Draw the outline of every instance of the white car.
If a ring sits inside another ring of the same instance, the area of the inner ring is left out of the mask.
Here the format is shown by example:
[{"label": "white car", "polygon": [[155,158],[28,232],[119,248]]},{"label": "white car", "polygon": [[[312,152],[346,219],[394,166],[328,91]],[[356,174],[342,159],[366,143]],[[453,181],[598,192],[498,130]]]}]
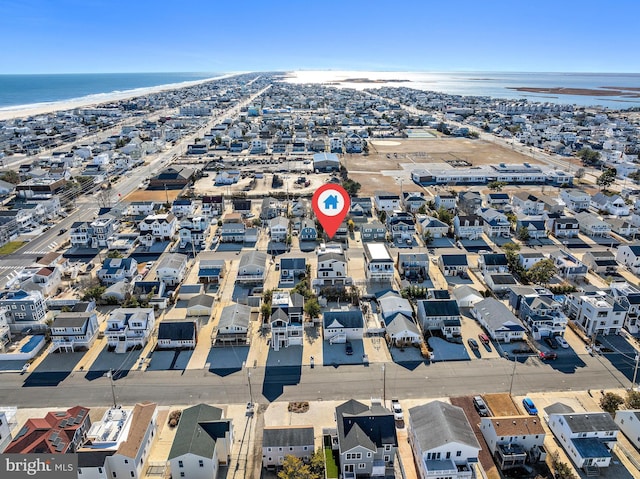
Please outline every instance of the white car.
[{"label": "white car", "polygon": [[398,400],[393,398],[391,402],[392,406],[392,410],[394,415],[394,419],[397,421],[403,421],[404,419],[403,411],[401,406]]},{"label": "white car", "polygon": [[569,345],[567,341],[561,336],[556,336],[555,339],[559,346],[566,349],[567,348],[569,348]]}]

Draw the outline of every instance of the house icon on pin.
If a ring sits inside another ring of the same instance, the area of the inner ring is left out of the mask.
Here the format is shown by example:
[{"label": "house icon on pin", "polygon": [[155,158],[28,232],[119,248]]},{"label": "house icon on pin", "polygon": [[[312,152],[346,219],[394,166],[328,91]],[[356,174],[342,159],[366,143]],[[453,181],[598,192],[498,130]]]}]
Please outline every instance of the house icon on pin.
[{"label": "house icon on pin", "polygon": [[324,209],[337,209],[338,207],[338,199],[337,195],[331,195],[325,199],[324,202]]}]

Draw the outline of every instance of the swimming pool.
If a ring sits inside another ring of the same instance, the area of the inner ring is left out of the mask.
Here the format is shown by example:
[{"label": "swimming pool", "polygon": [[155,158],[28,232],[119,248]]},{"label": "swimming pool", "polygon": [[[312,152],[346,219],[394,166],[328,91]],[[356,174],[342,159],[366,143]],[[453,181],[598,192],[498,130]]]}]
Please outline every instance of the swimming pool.
[{"label": "swimming pool", "polygon": [[23,345],[20,350],[21,353],[29,353],[33,351],[45,338],[45,336],[41,335],[33,335],[28,341],[28,342]]}]

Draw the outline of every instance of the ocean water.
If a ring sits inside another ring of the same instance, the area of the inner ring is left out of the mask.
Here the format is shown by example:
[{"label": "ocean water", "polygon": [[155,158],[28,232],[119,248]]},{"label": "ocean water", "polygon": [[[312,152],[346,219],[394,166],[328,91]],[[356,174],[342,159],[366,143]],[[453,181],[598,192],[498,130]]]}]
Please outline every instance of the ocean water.
[{"label": "ocean water", "polygon": [[80,100],[88,98],[99,101],[100,97],[134,90],[170,84],[178,84],[215,77],[220,73],[114,73],[112,74],[76,74],[0,75],[0,109],[11,109],[31,105],[52,103],[69,100]]},{"label": "ocean water", "polygon": [[[633,107],[640,107],[640,73],[619,74],[615,73],[542,73],[482,72],[384,72],[362,71],[298,71],[292,73],[288,81],[292,83],[330,83],[339,82],[336,86],[360,89],[384,86],[400,86],[428,91],[434,91],[457,95],[480,96],[508,99],[527,99],[531,101],[606,107],[613,109],[623,109]],[[638,91],[628,91],[626,96],[612,96],[570,95],[551,93],[520,92],[512,89],[518,87],[603,89],[603,87],[634,88]],[[362,78],[379,81],[376,83],[350,83],[343,80]],[[395,80],[408,80],[400,83]],[[383,80],[393,80],[387,83]]]}]

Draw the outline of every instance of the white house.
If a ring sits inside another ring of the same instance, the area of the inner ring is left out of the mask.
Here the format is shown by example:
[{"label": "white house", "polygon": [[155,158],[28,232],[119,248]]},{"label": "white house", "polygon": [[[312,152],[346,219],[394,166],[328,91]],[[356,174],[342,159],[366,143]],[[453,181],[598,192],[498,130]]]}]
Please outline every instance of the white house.
[{"label": "white house", "polygon": [[526,270],[530,269],[534,265],[543,260],[547,259],[545,255],[540,252],[535,252],[527,253],[519,252],[518,255],[518,263]]},{"label": "white house", "polygon": [[155,317],[153,308],[117,308],[110,313],[105,331],[109,348],[115,348],[116,353],[124,353],[131,348],[137,346],[145,346],[154,328],[155,322]]},{"label": "white house", "polygon": [[527,415],[520,416],[481,417],[480,430],[487,444],[489,451],[496,461],[501,470],[524,465],[528,462],[540,462],[546,460],[546,450],[543,445],[546,434],[539,418]]},{"label": "white house", "polygon": [[615,422],[619,428],[629,440],[636,448],[640,448],[640,410],[620,410],[616,411]]},{"label": "white house", "polygon": [[590,195],[582,191],[574,189],[560,189],[560,197],[562,201],[566,204],[567,208],[575,212],[583,211],[589,209],[591,201]]},{"label": "white house", "polygon": [[220,464],[225,465],[229,463],[233,442],[233,430],[231,420],[223,418],[223,410],[209,405],[199,404],[182,411],[168,459],[172,477],[194,479],[216,479]]},{"label": "white house", "polygon": [[627,311],[622,305],[611,296],[603,291],[594,291],[592,292],[574,293],[567,296],[565,300],[569,317],[574,319],[574,323],[589,337],[595,334],[607,335],[610,334],[619,334],[625,322]]},{"label": "white house", "polygon": [[392,282],[395,271],[394,262],[387,247],[384,243],[363,243],[365,266],[365,276],[369,281]]},{"label": "white house", "polygon": [[617,216],[628,216],[630,213],[630,209],[623,198],[618,195],[608,196],[601,192],[597,192],[591,199],[591,206],[599,211],[603,211],[609,214]]},{"label": "white house", "polygon": [[197,326],[196,321],[190,320],[165,320],[158,323],[157,346],[160,349],[186,348],[191,349],[195,348],[197,340]]},{"label": "white house", "polygon": [[130,280],[138,274],[137,268],[138,264],[134,258],[107,258],[104,262],[101,269],[98,271],[97,276],[104,285],[110,285],[126,279]]},{"label": "white house", "polygon": [[262,283],[265,277],[266,271],[267,256],[265,253],[256,251],[251,251],[242,254],[239,264],[237,277],[236,281],[244,283]]},{"label": "white house", "polygon": [[480,216],[473,214],[468,215],[457,215],[454,219],[454,232],[456,237],[460,239],[477,239],[481,237],[484,231],[483,219]]},{"label": "white house", "polygon": [[608,236],[611,230],[611,225],[600,219],[593,214],[585,211],[576,214],[575,216],[579,224],[580,231],[589,236]]},{"label": "white house", "polygon": [[434,401],[427,404],[414,407],[409,409],[409,426],[408,437],[413,451],[415,462],[420,479],[436,479],[440,478],[463,479],[471,479],[475,477],[473,463],[478,462],[478,455],[481,447],[469,422],[462,408],[439,401]]},{"label": "white house", "polygon": [[315,449],[314,444],[314,426],[300,426],[290,425],[281,427],[277,426],[267,426],[263,429],[262,452],[262,461],[263,467],[271,469],[282,465],[284,461],[285,456],[290,455],[298,458],[305,463],[309,463]]},{"label": "white house", "polygon": [[53,350],[62,351],[70,351],[74,352],[77,348],[82,348],[89,349],[93,343],[97,335],[98,329],[98,324],[97,315],[95,311],[89,312],[63,312],[56,316],[53,323],[50,328],[51,340],[53,344]]},{"label": "white house", "polygon": [[619,428],[609,413],[603,412],[590,412],[580,413],[561,403],[555,403],[545,409],[548,426],[567,454],[578,468],[583,468],[588,471],[592,468],[609,467],[612,458],[611,451],[617,441]]},{"label": "white house", "polygon": [[314,286],[331,286],[342,285],[340,286],[351,284],[351,278],[347,276],[347,262],[344,253],[329,252],[331,253],[318,254],[318,260],[317,279],[314,283]]},{"label": "white house", "polygon": [[457,199],[455,195],[451,193],[445,192],[441,192],[436,194],[434,203],[437,209],[444,208],[448,210],[455,210],[457,206]]},{"label": "white house", "polygon": [[374,197],[374,202],[375,208],[378,213],[384,211],[388,213],[393,211],[402,209],[401,200],[400,196],[397,194],[385,192],[377,192]]},{"label": "white house", "polygon": [[526,331],[520,320],[515,316],[511,312],[503,303],[493,298],[487,298],[475,304],[471,312],[472,314],[487,331],[493,340],[507,343],[513,341],[523,340]]},{"label": "white house", "polygon": [[468,266],[467,256],[463,254],[442,254],[438,259],[438,265],[444,276],[455,276],[460,275],[467,272]]},{"label": "white house", "polygon": [[615,256],[616,261],[622,264],[631,270],[635,274],[640,273],[640,244],[632,244],[630,245],[621,245],[617,248],[616,257]]},{"label": "white house", "polygon": [[331,344],[338,343],[344,343],[351,340],[361,340],[363,336],[364,322],[362,312],[359,310],[337,310],[325,311],[323,314],[323,338]]},{"label": "white house", "polygon": [[169,253],[160,262],[156,271],[157,278],[169,286],[174,286],[179,284],[183,280],[186,273],[188,259],[187,255],[178,253]]},{"label": "white house", "polygon": [[281,242],[285,242],[288,234],[289,228],[288,230],[289,223],[286,217],[281,216],[277,216],[269,221],[269,228],[270,234],[272,241]]},{"label": "white house", "polygon": [[177,233],[179,224],[176,216],[172,213],[165,213],[161,214],[152,214],[147,216],[137,224],[140,232],[140,239],[148,245],[158,241],[167,241],[172,239]]}]

